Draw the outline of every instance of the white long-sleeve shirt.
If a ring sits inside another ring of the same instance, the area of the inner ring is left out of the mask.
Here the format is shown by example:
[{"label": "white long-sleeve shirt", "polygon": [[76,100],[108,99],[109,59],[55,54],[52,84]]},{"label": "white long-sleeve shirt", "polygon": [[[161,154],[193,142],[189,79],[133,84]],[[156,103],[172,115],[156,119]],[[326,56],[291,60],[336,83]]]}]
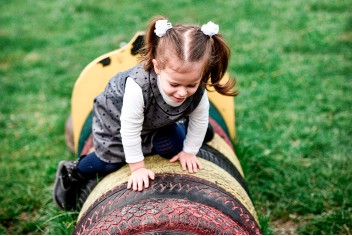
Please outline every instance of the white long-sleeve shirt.
[{"label": "white long-sleeve shirt", "polygon": [[[141,134],[144,117],[144,103],[142,89],[138,84],[134,82],[132,78],[128,78],[126,82],[125,91],[123,99],[123,103],[121,113],[121,131],[120,129],[124,149],[125,157],[127,163],[135,163],[144,160],[141,144]],[[208,125],[209,119],[209,101],[205,90],[202,99],[197,107],[189,116],[189,122],[186,137],[184,141],[183,151],[190,153],[196,154],[199,150],[203,142]],[[182,104],[176,104],[169,98],[166,95],[163,91],[158,80],[158,87],[166,103],[171,106],[176,107]]]}]

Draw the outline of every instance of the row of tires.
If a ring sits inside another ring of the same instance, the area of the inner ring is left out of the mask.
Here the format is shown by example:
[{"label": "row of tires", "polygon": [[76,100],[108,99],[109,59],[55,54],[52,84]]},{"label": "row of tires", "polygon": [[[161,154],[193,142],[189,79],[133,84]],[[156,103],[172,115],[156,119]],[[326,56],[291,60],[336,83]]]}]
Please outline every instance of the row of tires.
[{"label": "row of tires", "polygon": [[[260,234],[257,218],[243,175],[241,167],[226,134],[214,119],[210,121],[215,129],[215,137],[209,143],[204,144],[197,155],[202,163],[203,169],[195,174],[184,172],[177,163],[171,163],[157,155],[146,157],[145,161],[147,166],[156,173],[155,180],[151,181],[151,186],[142,192],[127,190],[127,182],[130,170],[125,166],[101,180],[95,179],[90,180],[84,188],[79,198],[81,211],[73,233],[86,235],[91,234],[218,234]],[[91,136],[82,149],[83,153],[92,151]]]}]

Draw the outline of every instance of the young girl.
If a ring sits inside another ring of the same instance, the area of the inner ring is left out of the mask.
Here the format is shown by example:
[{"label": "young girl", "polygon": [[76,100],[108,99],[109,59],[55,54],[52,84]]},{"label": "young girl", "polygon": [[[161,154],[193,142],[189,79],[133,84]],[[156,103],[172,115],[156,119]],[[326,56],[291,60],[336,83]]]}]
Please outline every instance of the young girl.
[{"label": "young girl", "polygon": [[207,130],[210,131],[209,122],[209,103],[206,91],[206,86],[211,86],[219,93],[233,96],[237,94],[232,90],[235,81],[230,80],[225,84],[219,84],[227,69],[230,53],[229,47],[218,33],[219,26],[211,22],[201,27],[190,25],[172,25],[165,17],[158,17],[153,20],[147,29],[145,37],[145,45],[141,53],[141,64],[117,75],[110,80],[104,92],[97,97],[94,102],[92,130],[94,139],[95,152],[81,158],[77,161],[61,161],[58,168],[54,192],[54,200],[61,209],[73,209],[76,205],[76,196],[80,183],[97,175],[104,176],[120,168],[127,162],[131,172],[126,188],[141,191],[149,186],[149,181],[154,179],[155,174],[144,165],[144,156],[155,153],[174,162],[179,161],[183,170],[187,170],[191,173],[197,172],[202,166],[196,156],[204,140]]}]

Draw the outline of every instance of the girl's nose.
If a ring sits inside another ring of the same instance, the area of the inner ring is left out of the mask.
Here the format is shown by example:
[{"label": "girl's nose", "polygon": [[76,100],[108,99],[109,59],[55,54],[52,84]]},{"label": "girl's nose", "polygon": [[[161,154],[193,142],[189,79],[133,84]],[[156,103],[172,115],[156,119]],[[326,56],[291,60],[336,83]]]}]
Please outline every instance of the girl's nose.
[{"label": "girl's nose", "polygon": [[184,97],[187,95],[187,90],[185,88],[181,87],[178,91],[177,93],[179,95],[177,96]]}]

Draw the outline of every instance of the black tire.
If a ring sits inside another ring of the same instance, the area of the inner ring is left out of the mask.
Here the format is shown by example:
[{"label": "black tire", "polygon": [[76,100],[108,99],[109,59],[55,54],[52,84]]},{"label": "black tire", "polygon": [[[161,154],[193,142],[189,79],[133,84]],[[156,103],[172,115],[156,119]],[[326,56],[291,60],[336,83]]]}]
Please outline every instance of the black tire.
[{"label": "black tire", "polygon": [[153,182],[151,182],[151,187],[141,192],[126,189],[126,184],[119,185],[104,194],[88,208],[78,222],[74,230],[73,234],[106,234],[110,233],[119,234],[139,234],[143,233],[182,234],[260,234],[259,228],[254,218],[238,199],[218,186],[206,180],[190,175],[158,174]]},{"label": "black tire", "polygon": [[79,194],[77,204],[77,208],[78,210],[81,209],[86,200],[95,187],[100,181],[99,177],[94,179],[91,179],[89,180],[81,186],[81,190]]},{"label": "black tire", "polygon": [[240,173],[237,169],[228,159],[228,158],[218,151],[212,147],[208,145],[203,145],[199,151],[197,155],[198,156],[215,164],[223,169],[235,178],[244,189],[247,193],[249,196],[249,192],[246,184],[244,179]]}]

